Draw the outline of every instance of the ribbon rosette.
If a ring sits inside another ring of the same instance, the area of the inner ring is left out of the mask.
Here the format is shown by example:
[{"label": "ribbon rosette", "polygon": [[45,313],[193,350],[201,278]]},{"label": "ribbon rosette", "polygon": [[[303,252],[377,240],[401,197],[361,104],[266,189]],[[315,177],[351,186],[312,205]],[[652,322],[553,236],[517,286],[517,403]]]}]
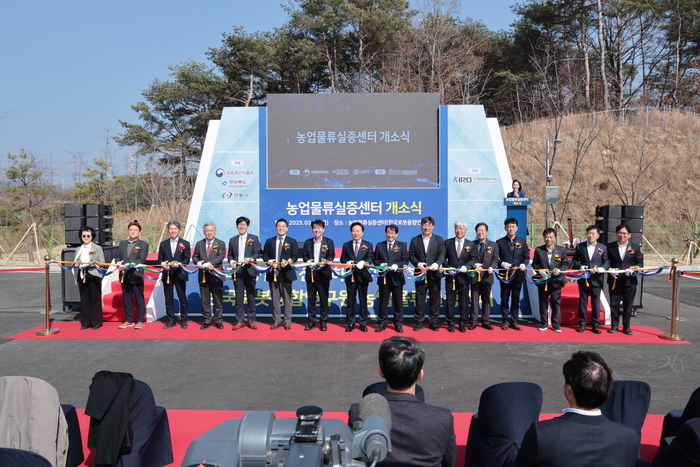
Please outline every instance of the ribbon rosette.
[{"label": "ribbon rosette", "polygon": [[553,257],[554,260],[559,261],[561,258],[561,256],[557,254],[556,253]]},{"label": "ribbon rosette", "polygon": [[598,248],[597,251],[598,254],[601,255],[603,254],[603,250],[600,248]]},{"label": "ribbon rosette", "polygon": [[133,251],[136,252],[140,251],[141,248],[138,246],[136,246]]},{"label": "ribbon rosette", "polygon": [[492,251],[492,247],[490,246],[488,246],[486,250],[488,252],[486,253],[491,253]]},{"label": "ribbon rosette", "polygon": [[630,247],[627,248],[627,253],[633,254],[634,252],[634,250]]},{"label": "ribbon rosette", "polygon": [[95,254],[95,250],[90,250],[89,253],[90,256],[94,256]]},{"label": "ribbon rosette", "polygon": [[178,249],[181,251],[183,251],[185,248],[184,244],[180,243],[179,245],[178,243]]},{"label": "ribbon rosette", "polygon": [[400,249],[396,246],[394,246],[392,251],[394,252],[398,252],[399,250]]},{"label": "ribbon rosette", "polygon": [[322,249],[323,252],[327,252],[328,248],[328,246],[326,245],[322,245],[321,249]]},{"label": "ribbon rosette", "polygon": [[518,249],[522,248],[522,244],[518,242],[515,243],[515,248]]},{"label": "ribbon rosette", "polygon": [[471,247],[469,246],[465,246],[464,249],[466,252],[470,252],[471,251]]},{"label": "ribbon rosette", "polygon": [[291,246],[287,243],[286,242],[283,246],[284,250],[288,250],[290,247]]},{"label": "ribbon rosette", "polygon": [[218,249],[218,245],[214,244],[212,247],[212,250],[217,251]]},{"label": "ribbon rosette", "polygon": [[253,240],[252,239],[248,239],[247,242],[248,245],[252,245],[253,244]]},{"label": "ribbon rosette", "polygon": [[362,245],[361,248],[362,251],[366,251],[367,250],[367,246],[366,245]]}]

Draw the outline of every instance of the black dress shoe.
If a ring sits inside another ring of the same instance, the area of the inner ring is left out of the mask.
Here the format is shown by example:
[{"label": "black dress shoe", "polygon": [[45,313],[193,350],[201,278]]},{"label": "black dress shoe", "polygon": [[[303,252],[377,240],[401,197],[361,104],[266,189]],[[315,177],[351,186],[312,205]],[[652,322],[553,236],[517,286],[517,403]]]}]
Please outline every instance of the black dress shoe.
[{"label": "black dress shoe", "polygon": [[421,321],[414,326],[414,331],[419,331],[423,329],[424,327],[424,325]]},{"label": "black dress shoe", "polygon": [[633,335],[633,333],[630,328],[624,328],[622,332],[623,334],[628,335]]},{"label": "black dress shoe", "polygon": [[284,325],[284,329],[287,330],[291,330],[291,323],[285,323]]},{"label": "black dress shoe", "polygon": [[348,324],[346,328],[345,332],[352,332],[354,329],[354,324]]},{"label": "black dress shoe", "polygon": [[448,332],[455,332],[455,328],[454,324],[448,324],[448,329],[447,327]]},{"label": "black dress shoe", "polygon": [[100,328],[101,327],[103,326],[101,325],[97,325],[92,327],[94,329],[92,330],[96,330]]},{"label": "black dress shoe", "polygon": [[200,328],[202,330],[206,329],[211,326],[211,323],[205,323],[201,325]]},{"label": "black dress shoe", "polygon": [[517,331],[521,331],[523,329],[516,323],[518,322],[511,322],[510,325],[511,328]]},{"label": "black dress shoe", "polygon": [[86,325],[82,325],[80,329],[83,330],[87,329],[91,326]]},{"label": "black dress shoe", "polygon": [[163,328],[166,329],[168,329],[176,326],[176,322],[175,321],[171,321],[166,324],[165,324]]},{"label": "black dress shoe", "polygon": [[314,329],[315,327],[315,323],[308,323],[304,328],[305,331],[309,331]]},{"label": "black dress shoe", "polygon": [[596,334],[601,334],[601,330],[599,329],[598,325],[594,324],[592,327],[591,331]]},{"label": "black dress shoe", "polygon": [[469,330],[474,330],[476,328],[476,324],[470,324],[468,327]]},{"label": "black dress shoe", "polygon": [[612,327],[606,332],[611,333],[616,333],[618,330],[617,326],[613,327]]},{"label": "black dress shoe", "polygon": [[367,326],[366,325],[360,324],[359,328],[361,332],[368,332]]},{"label": "black dress shoe", "polygon": [[386,327],[387,326],[383,325],[380,324],[375,330],[375,332],[382,332]]},{"label": "black dress shoe", "polygon": [[576,331],[577,332],[581,333],[585,331],[585,324],[580,324]]},{"label": "black dress shoe", "polygon": [[494,329],[492,325],[489,323],[484,323],[483,322],[482,327],[489,330],[493,330]]},{"label": "black dress shoe", "polygon": [[394,326],[397,333],[402,333],[404,332],[403,327],[402,325],[398,324]]},{"label": "black dress shoe", "polygon": [[459,328],[458,326],[459,332],[465,333],[467,330],[466,326],[463,324],[459,324]]},{"label": "black dress shoe", "polygon": [[429,325],[429,329],[433,331],[439,331],[439,326],[437,324],[431,323]]},{"label": "black dress shoe", "polygon": [[187,320],[181,322],[181,328],[185,329],[188,328],[188,324]]},{"label": "black dress shoe", "polygon": [[223,323],[218,323],[214,326],[216,326],[216,328],[221,330],[225,328],[224,327]]},{"label": "black dress shoe", "polygon": [[327,331],[327,327],[326,323],[321,323],[320,326],[320,330],[323,331]]}]

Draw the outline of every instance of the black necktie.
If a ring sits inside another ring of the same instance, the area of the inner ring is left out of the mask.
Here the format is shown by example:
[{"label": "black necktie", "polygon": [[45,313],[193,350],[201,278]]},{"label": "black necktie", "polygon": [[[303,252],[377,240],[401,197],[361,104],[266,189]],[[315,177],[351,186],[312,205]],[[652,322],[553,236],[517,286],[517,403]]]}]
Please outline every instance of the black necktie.
[{"label": "black necktie", "polygon": [[483,243],[479,243],[479,253],[478,251],[479,257],[479,261],[482,262],[483,262],[484,250],[484,245]]}]

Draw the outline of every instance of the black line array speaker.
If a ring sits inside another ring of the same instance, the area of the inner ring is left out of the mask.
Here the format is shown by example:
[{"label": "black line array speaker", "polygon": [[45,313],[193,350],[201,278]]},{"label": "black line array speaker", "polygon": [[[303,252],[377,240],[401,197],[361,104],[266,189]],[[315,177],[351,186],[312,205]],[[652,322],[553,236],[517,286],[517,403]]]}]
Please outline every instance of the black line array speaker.
[{"label": "black line array speaker", "polygon": [[641,245],[642,240],[644,213],[644,206],[626,205],[606,205],[604,206],[597,206],[595,210],[595,225],[602,231],[600,241],[607,244],[617,241],[616,232],[617,225],[625,224],[629,226],[631,235],[630,241]]},{"label": "black line array speaker", "polygon": [[102,245],[110,245],[113,239],[113,235],[111,230],[113,226],[113,219],[108,216],[112,216],[112,207],[104,204],[65,204],[65,237],[67,246],[78,246],[82,244],[80,236],[80,229],[87,226],[93,228],[96,234],[95,243]]}]

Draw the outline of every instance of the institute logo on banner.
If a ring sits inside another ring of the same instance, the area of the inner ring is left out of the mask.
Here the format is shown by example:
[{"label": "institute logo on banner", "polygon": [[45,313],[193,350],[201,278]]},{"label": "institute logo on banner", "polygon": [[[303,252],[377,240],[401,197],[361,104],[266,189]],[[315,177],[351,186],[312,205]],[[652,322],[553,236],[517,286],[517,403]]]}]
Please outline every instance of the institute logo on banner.
[{"label": "institute logo on banner", "polygon": [[232,197],[233,195],[233,193],[231,192],[226,192],[222,194],[222,198],[224,199],[228,199]]},{"label": "institute logo on banner", "polygon": [[223,177],[225,174],[225,170],[221,168],[219,168],[215,171],[215,175],[219,178]]}]

